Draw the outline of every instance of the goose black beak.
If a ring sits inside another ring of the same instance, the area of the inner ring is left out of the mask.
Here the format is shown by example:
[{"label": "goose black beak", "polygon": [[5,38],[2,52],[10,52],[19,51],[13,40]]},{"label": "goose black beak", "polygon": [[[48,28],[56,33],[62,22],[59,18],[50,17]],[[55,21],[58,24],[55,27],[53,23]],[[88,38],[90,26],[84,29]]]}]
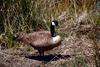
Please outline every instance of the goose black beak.
[{"label": "goose black beak", "polygon": [[57,25],[56,28],[57,29],[61,26]]}]

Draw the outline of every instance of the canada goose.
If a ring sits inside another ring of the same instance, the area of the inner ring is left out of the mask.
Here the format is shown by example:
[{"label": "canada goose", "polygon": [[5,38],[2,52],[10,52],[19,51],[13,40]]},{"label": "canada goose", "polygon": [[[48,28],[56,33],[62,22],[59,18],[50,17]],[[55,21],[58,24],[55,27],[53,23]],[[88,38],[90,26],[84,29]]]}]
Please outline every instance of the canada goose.
[{"label": "canada goose", "polygon": [[60,46],[61,38],[57,33],[55,30],[55,27],[58,26],[58,22],[59,21],[55,20],[53,22],[52,20],[50,27],[50,31],[39,31],[31,33],[20,33],[15,36],[15,39],[24,43],[27,44],[31,45],[33,48],[37,49],[40,55],[40,56],[44,56],[44,51],[50,50],[53,49],[53,48],[58,46],[59,44]]}]

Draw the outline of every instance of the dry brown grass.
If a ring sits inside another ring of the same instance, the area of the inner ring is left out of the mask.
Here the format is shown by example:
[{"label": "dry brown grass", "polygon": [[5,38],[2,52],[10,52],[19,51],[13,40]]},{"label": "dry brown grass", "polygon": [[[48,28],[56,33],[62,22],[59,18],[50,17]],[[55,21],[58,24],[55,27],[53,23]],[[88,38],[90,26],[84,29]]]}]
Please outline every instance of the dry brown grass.
[{"label": "dry brown grass", "polygon": [[[71,56],[71,58],[66,59],[62,59],[55,61],[50,61],[50,62],[46,64],[46,66],[58,67],[94,67],[98,67],[100,66],[99,62],[100,62],[97,47],[97,43],[95,39],[95,30],[96,25],[99,25],[99,12],[96,12],[95,10],[96,0],[16,0],[18,1],[12,0],[4,0],[6,1],[2,1],[2,5],[0,5],[1,16],[0,18],[3,20],[0,20],[0,25],[3,25],[0,27],[0,31],[2,27],[3,29],[4,34],[5,32],[5,40],[4,40],[7,45],[8,48],[10,48],[16,45],[16,42],[13,41],[12,35],[16,33],[17,32],[31,32],[39,30],[49,30],[50,21],[54,20],[55,19],[59,20],[60,27],[58,30],[59,34],[62,36],[63,40],[62,44],[64,44],[58,48],[53,50],[55,51],[50,51],[50,53],[54,53],[56,52],[62,54],[67,54]],[[92,38],[89,36],[93,36]],[[91,33],[93,33],[94,31],[94,34]],[[16,52],[16,47],[15,50]],[[98,40],[100,40],[99,38]],[[47,53],[48,55],[48,52]]]}]

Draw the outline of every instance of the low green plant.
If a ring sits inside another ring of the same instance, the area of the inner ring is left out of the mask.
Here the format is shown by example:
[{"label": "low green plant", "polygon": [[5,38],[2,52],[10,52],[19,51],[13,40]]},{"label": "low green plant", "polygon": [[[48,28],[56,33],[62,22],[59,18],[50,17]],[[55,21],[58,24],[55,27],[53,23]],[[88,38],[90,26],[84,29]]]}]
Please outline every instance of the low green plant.
[{"label": "low green plant", "polygon": [[99,15],[97,15],[96,22],[97,25],[100,25],[100,17],[100,13],[98,13]]},{"label": "low green plant", "polygon": [[7,48],[11,48],[15,46],[16,43],[13,38],[13,34],[10,32],[9,31],[6,35],[7,40],[6,38]]}]

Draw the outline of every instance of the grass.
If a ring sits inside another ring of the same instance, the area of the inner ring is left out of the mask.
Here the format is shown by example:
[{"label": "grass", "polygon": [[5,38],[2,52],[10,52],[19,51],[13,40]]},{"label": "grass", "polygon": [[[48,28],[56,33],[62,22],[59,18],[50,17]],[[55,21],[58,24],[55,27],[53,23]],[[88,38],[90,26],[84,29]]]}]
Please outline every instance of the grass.
[{"label": "grass", "polygon": [[100,13],[98,13],[98,15],[96,17],[96,21],[97,23],[95,24],[100,25]]},{"label": "grass", "polygon": [[[81,13],[85,12],[86,11],[87,13],[96,12],[95,10],[94,12],[95,4],[96,6],[96,1],[94,0],[2,0],[2,5],[0,5],[1,6],[0,11],[1,9],[0,14],[1,14],[0,19],[0,31],[3,31],[1,32],[0,33],[4,32],[5,33],[7,38],[6,39],[6,43],[8,48],[11,48],[15,46],[16,44],[14,40],[13,39],[12,35],[13,35],[18,32],[30,32],[40,30],[49,30],[50,22],[55,19],[59,20],[58,17],[64,13],[65,12],[66,12],[65,17],[66,17],[65,19],[66,21],[64,22],[60,21],[60,23],[62,27],[59,28],[63,28],[65,29],[57,32],[63,37],[66,37],[71,33],[66,31],[68,30],[65,30],[67,25],[70,26],[69,24],[74,25],[72,24],[77,24],[79,23],[75,22],[77,17],[79,17]],[[66,62],[61,64],[62,67],[67,67],[65,66],[72,64],[70,65],[74,65],[71,67],[81,67],[79,66],[87,67],[86,63],[83,57],[75,57],[74,61],[71,62],[73,63]],[[96,16],[90,15],[92,17],[88,18],[88,19],[90,23],[92,23],[93,26],[98,25],[100,25],[100,13],[98,12],[94,15]],[[60,19],[63,18],[62,16]],[[30,49],[27,50],[30,51]],[[88,22],[87,23],[88,25]]]},{"label": "grass", "polygon": [[68,60],[60,63],[59,66],[60,67],[88,67],[87,63],[86,62],[85,58],[80,56],[81,57],[75,57],[71,60]]}]

